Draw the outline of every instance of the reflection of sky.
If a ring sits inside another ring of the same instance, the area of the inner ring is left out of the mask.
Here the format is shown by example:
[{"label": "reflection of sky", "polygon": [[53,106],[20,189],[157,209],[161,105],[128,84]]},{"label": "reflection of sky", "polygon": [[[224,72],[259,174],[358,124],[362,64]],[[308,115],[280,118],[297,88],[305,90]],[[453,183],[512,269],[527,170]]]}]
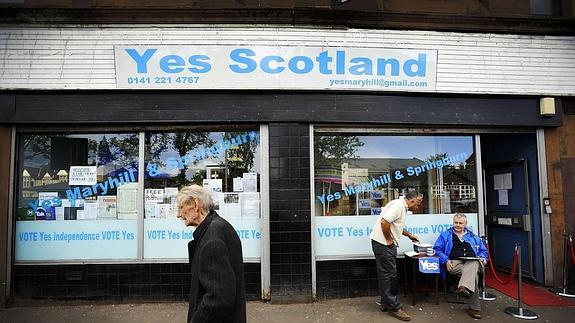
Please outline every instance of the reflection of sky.
[{"label": "reflection of sky", "polygon": [[416,158],[424,160],[433,155],[445,153],[449,156],[464,153],[469,157],[473,152],[473,136],[358,136],[359,140],[365,144],[357,150],[356,156],[362,158]]}]

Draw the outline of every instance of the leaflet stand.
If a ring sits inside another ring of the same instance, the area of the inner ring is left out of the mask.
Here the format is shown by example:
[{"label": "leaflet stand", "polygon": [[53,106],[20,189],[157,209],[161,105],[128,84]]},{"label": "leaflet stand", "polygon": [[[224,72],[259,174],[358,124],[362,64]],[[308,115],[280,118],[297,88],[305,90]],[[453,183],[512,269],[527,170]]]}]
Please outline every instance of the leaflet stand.
[{"label": "leaflet stand", "polygon": [[530,320],[537,319],[538,315],[534,312],[530,310],[522,308],[522,275],[521,246],[518,244],[516,244],[516,251],[518,254],[518,307],[507,307],[504,312],[517,318]]},{"label": "leaflet stand", "polygon": [[575,291],[569,290],[567,289],[568,271],[567,265],[569,260],[568,255],[569,244],[572,242],[572,236],[564,233],[564,255],[563,262],[564,260],[563,271],[563,283],[562,288],[554,288],[550,289],[550,291],[560,296],[569,297],[575,297]]},{"label": "leaflet stand", "polygon": [[[485,280],[486,274],[485,270],[485,266],[482,261],[479,261],[480,264],[483,272],[482,279],[482,291],[479,297],[480,300],[489,301],[493,301],[496,299],[496,295],[491,293],[486,292],[486,287]],[[487,239],[486,237],[482,237],[485,241],[486,245],[487,243]]]}]

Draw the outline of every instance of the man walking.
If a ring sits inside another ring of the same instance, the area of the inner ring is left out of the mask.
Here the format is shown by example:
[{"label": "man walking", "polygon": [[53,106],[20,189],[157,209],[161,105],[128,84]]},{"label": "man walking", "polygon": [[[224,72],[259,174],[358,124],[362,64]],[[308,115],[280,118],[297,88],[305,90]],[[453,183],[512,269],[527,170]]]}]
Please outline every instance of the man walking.
[{"label": "man walking", "polygon": [[411,318],[403,309],[397,299],[397,294],[398,288],[396,263],[397,251],[401,235],[407,236],[411,240],[415,242],[418,241],[418,237],[403,229],[408,209],[412,210],[418,207],[421,203],[423,199],[423,195],[414,190],[408,192],[405,196],[391,201],[384,206],[380,215],[374,226],[370,237],[372,240],[372,249],[374,253],[376,261],[378,281],[381,300],[381,311],[389,311],[391,315],[403,321],[409,321]]},{"label": "man walking", "polygon": [[191,268],[191,282],[188,317],[188,322],[194,323],[213,322],[246,323],[246,305],[244,285],[243,260],[241,242],[233,227],[213,210],[213,203],[210,193],[200,186],[192,185],[181,189],[177,195],[178,211],[178,217],[184,220],[186,226],[192,226],[197,227],[193,234],[194,238],[188,245]]}]

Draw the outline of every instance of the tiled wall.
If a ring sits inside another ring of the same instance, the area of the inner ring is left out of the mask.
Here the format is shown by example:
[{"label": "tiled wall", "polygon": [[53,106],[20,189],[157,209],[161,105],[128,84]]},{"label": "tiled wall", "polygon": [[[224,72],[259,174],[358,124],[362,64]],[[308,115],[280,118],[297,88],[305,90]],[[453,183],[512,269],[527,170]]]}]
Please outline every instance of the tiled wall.
[{"label": "tiled wall", "polygon": [[310,188],[309,126],[305,124],[286,124],[269,124],[270,142],[270,229],[271,301],[275,303],[298,302],[311,302],[311,254],[310,209]]},{"label": "tiled wall", "polygon": [[[320,261],[317,262],[317,298],[322,299],[349,298],[353,297],[374,296],[379,296],[378,284],[375,260],[354,260]],[[397,259],[396,262],[398,274],[399,289],[398,293],[404,293],[405,277],[411,277],[405,273],[408,268],[406,268],[403,259]]]},{"label": "tiled wall", "polygon": [[[17,297],[34,298],[77,299],[94,298],[142,298],[165,299],[187,299],[189,294],[190,278],[189,264],[167,264],[119,264],[85,265],[23,265],[14,267],[13,295]],[[246,295],[248,300],[259,300],[261,291],[260,276],[260,264],[251,264],[244,264],[246,288]]]}]

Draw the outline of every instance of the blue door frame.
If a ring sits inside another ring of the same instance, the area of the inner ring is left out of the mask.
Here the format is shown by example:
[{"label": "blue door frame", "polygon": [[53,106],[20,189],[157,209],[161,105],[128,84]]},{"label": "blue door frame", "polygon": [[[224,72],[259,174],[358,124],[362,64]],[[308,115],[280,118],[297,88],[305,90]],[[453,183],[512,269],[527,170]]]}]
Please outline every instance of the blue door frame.
[{"label": "blue door frame", "polygon": [[[517,242],[522,245],[522,254],[523,274],[542,284],[544,283],[544,270],[539,190],[539,183],[537,161],[537,142],[535,133],[506,133],[504,134],[491,134],[481,135],[483,162],[485,172],[486,216],[485,221],[493,260],[496,268],[510,269],[514,258],[514,247]],[[494,187],[494,175],[506,174],[511,172],[512,182],[512,189],[508,190],[508,205],[501,205],[499,198],[499,193]],[[529,219],[523,223],[525,213],[529,215]],[[511,219],[511,226],[504,220],[497,220],[501,219]]]}]

